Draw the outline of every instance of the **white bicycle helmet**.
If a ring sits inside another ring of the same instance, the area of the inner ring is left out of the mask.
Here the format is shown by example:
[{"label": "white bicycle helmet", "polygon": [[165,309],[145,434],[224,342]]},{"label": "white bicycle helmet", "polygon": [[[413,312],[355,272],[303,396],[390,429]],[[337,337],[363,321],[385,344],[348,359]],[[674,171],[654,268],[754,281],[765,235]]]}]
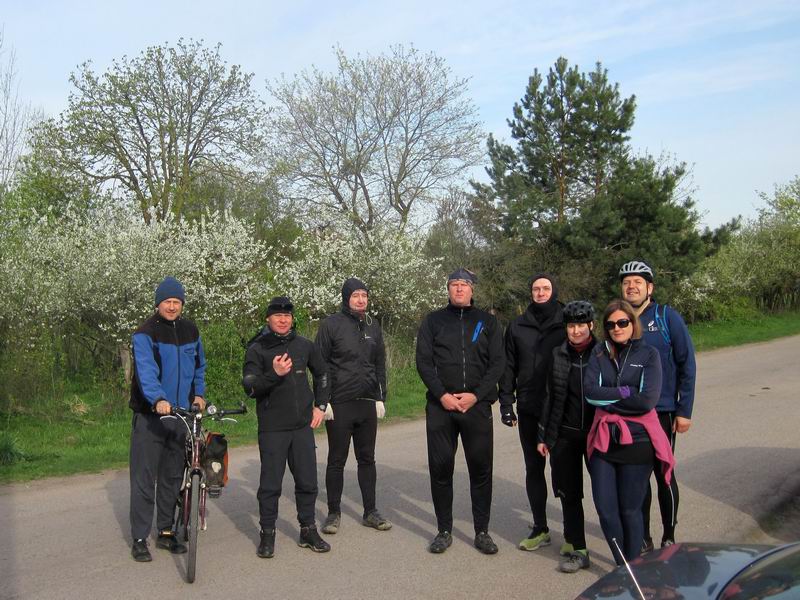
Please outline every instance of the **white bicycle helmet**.
[{"label": "white bicycle helmet", "polygon": [[652,269],[646,262],[638,260],[633,260],[622,265],[619,272],[620,281],[622,281],[625,277],[633,275],[638,275],[640,276],[652,284],[654,278],[654,274]]}]

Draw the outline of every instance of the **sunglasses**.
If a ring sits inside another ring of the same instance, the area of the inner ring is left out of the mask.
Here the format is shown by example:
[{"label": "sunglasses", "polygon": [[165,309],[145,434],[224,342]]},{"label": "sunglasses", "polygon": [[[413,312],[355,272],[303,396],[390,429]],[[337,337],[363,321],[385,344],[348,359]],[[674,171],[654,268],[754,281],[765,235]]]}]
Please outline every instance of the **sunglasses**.
[{"label": "sunglasses", "polygon": [[627,319],[620,319],[616,321],[605,321],[604,326],[605,330],[610,331],[617,327],[623,329],[627,327],[631,324],[631,320]]}]

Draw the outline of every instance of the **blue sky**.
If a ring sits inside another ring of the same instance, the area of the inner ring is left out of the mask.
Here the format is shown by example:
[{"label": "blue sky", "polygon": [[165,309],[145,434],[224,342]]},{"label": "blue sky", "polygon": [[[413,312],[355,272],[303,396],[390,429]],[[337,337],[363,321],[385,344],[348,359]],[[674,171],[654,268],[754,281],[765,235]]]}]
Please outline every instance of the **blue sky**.
[{"label": "blue sky", "polygon": [[333,65],[332,45],[339,44],[348,53],[377,53],[398,42],[443,56],[457,75],[470,78],[470,91],[486,130],[507,139],[506,121],[535,67],[545,72],[561,54],[586,71],[600,60],[626,96],[636,94],[638,107],[630,141],[639,152],[665,154],[692,166],[694,193],[705,224],[716,225],[736,215],[752,216],[760,203],[756,191],[769,191],[800,173],[800,2],[774,0],[746,1],[730,0],[505,2],[441,1],[341,1],[181,2],[141,0],[137,2],[73,2],[0,0],[0,26],[4,28],[5,47],[15,49],[22,97],[52,116],[63,110],[69,91],[68,74],[89,58],[100,72],[115,58],[137,54],[147,46],[189,37],[222,44],[223,57],[254,73],[259,91],[264,92],[264,81],[314,65],[325,69]]}]

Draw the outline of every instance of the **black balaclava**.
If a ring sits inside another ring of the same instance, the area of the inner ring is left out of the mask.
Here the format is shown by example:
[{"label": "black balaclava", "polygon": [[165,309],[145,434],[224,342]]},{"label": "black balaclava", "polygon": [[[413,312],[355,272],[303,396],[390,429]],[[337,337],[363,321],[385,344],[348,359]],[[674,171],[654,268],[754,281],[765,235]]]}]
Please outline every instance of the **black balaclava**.
[{"label": "black balaclava", "polygon": [[352,312],[349,306],[349,301],[351,296],[355,291],[364,289],[369,296],[369,289],[359,278],[349,278],[343,283],[342,292],[342,296],[343,308],[348,311]]},{"label": "black balaclava", "polygon": [[541,304],[534,302],[531,298],[531,303],[528,309],[540,323],[548,321],[554,316],[558,306],[558,292],[557,285],[553,276],[547,273],[536,273],[528,279],[528,292],[530,296],[533,283],[539,279],[547,279],[552,284],[552,294],[549,300]]}]

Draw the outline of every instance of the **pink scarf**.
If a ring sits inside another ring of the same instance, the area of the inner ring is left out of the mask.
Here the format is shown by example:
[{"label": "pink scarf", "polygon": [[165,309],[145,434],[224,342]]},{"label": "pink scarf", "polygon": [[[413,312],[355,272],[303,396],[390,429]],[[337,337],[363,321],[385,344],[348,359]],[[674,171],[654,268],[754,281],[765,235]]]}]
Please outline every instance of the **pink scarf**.
[{"label": "pink scarf", "polygon": [[654,448],[656,457],[661,463],[665,481],[669,484],[675,461],[669,441],[660,424],[655,410],[653,409],[643,415],[638,416],[620,415],[597,408],[592,425],[587,438],[587,454],[589,459],[595,449],[604,453],[608,451],[611,440],[609,425],[616,424],[620,432],[620,445],[632,444],[633,440],[627,423],[632,422],[640,424],[644,427]]}]

